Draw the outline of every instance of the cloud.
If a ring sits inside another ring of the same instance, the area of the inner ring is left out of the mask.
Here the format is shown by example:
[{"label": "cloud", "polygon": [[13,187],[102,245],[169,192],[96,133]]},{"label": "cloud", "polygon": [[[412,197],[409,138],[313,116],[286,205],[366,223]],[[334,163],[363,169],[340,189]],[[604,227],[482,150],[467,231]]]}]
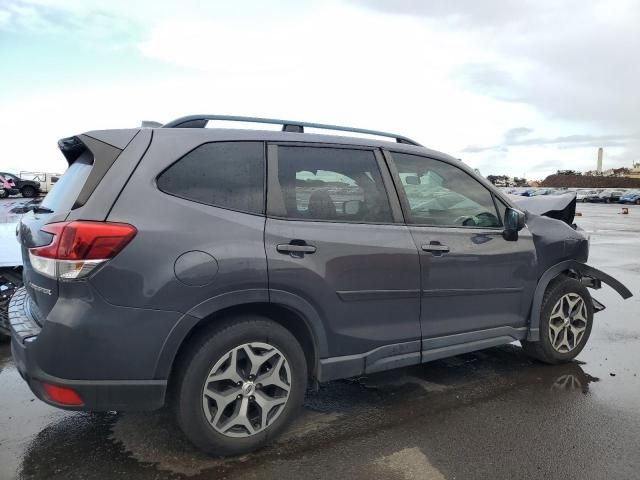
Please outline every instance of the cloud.
[{"label": "cloud", "polygon": [[596,0],[532,1],[486,0],[479,2],[473,0],[416,2],[409,0],[389,2],[381,0],[355,0],[359,5],[422,19],[431,26],[438,25],[472,37],[483,48],[493,53],[494,59],[458,65],[454,78],[477,93],[508,101],[525,102],[540,110],[544,116],[590,125],[598,129],[635,131],[640,101],[640,63],[635,60],[640,47],[640,2],[629,0]]},{"label": "cloud", "polygon": [[[60,154],[54,149],[57,138],[93,128],[136,126],[143,119],[165,121],[184,114],[203,112],[282,117],[396,131],[460,158],[485,173],[540,174],[550,167],[588,169],[596,146],[607,146],[607,161],[625,163],[640,159],[637,119],[640,72],[634,53],[639,50],[640,2],[626,1],[440,0],[356,0],[260,2],[256,0],[241,2],[94,0],[0,0],[0,42],[9,37],[13,60],[20,65],[22,48],[46,49],[61,38],[64,53],[71,41],[83,46],[81,55],[70,55],[59,68],[66,74],[63,82],[25,86],[15,81],[0,93],[0,107],[4,114],[0,128],[10,138],[21,139],[6,148],[6,158],[22,170],[21,140],[28,141],[33,152],[28,161],[45,168]],[[39,65],[32,55],[21,78],[40,78],[44,71],[53,78],[61,78],[50,64]],[[118,46],[117,55],[91,55]],[[87,80],[87,69],[94,73],[100,67],[99,79]],[[38,135],[33,137],[32,118],[39,118]]]},{"label": "cloud", "polygon": [[75,5],[71,2],[62,1],[44,2],[37,0],[5,0],[0,6],[0,31],[12,33],[27,33],[31,35],[60,36],[69,36],[80,41],[93,40],[97,41],[108,39],[112,41],[126,39],[139,27],[138,23],[111,10],[104,8],[104,4],[94,4],[89,9],[89,3]]},{"label": "cloud", "polygon": [[513,142],[522,137],[525,137],[534,131],[533,129],[526,127],[515,127],[517,128],[512,128],[508,130],[504,133],[504,137],[506,142]]},{"label": "cloud", "polygon": [[520,127],[507,130],[504,134],[504,141],[498,144],[487,146],[467,146],[462,150],[467,153],[479,153],[489,151],[509,152],[509,147],[550,146],[561,148],[609,147],[620,147],[626,145],[638,136],[622,135],[603,135],[577,134],[553,137],[532,137],[528,136],[535,130],[525,127]]}]

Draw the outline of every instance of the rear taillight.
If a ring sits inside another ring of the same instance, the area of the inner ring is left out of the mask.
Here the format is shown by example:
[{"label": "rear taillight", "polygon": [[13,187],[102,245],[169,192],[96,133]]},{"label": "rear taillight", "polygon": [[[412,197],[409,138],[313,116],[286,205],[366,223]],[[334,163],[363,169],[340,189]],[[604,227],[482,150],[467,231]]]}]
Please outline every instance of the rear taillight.
[{"label": "rear taillight", "polygon": [[85,277],[99,265],[112,258],[126,246],[137,233],[136,228],[128,224],[101,222],[79,221],[54,223],[46,225],[41,230],[54,235],[51,243],[45,246],[30,248],[29,253],[30,262],[34,270],[48,277],[64,279],[76,279]]},{"label": "rear taillight", "polygon": [[58,386],[47,383],[42,383],[43,390],[48,399],[59,404],[73,406],[82,406],[83,402],[75,391],[71,388]]}]

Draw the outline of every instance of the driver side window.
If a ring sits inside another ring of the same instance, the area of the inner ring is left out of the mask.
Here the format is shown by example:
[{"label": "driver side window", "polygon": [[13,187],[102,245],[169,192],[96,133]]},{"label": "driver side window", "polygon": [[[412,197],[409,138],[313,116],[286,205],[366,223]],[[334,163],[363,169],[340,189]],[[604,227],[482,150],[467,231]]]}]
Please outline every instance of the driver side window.
[{"label": "driver side window", "polygon": [[436,226],[463,227],[501,227],[502,223],[496,209],[491,192],[474,178],[461,169],[447,163],[421,156],[399,153],[391,153],[399,175],[402,189],[406,200],[405,205],[408,215],[407,222],[412,224]]}]

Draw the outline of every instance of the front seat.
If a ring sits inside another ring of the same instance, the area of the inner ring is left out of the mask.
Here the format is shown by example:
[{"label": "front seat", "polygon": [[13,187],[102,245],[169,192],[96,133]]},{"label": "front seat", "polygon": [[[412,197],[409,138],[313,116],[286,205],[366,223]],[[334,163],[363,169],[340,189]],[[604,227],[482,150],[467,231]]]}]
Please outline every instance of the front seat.
[{"label": "front seat", "polygon": [[308,212],[309,219],[336,219],[336,208],[329,194],[326,190],[316,190],[311,195],[309,199]]}]

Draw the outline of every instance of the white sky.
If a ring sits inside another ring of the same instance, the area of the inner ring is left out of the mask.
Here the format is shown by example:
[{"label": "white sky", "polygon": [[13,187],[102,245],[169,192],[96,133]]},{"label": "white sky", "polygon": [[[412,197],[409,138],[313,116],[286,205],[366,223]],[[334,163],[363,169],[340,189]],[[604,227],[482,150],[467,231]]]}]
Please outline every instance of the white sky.
[{"label": "white sky", "polygon": [[166,121],[195,112],[285,118],[392,131],[411,137],[430,147],[457,156],[485,174],[505,174],[540,179],[558,169],[595,169],[597,146],[605,147],[605,167],[626,166],[640,159],[639,93],[640,1],[548,1],[472,0],[448,1],[374,0],[254,2],[195,2],[64,0],[0,0],[0,166],[0,170],[64,170],[65,163],[55,144],[59,138],[94,129],[136,127],[143,120]]}]

